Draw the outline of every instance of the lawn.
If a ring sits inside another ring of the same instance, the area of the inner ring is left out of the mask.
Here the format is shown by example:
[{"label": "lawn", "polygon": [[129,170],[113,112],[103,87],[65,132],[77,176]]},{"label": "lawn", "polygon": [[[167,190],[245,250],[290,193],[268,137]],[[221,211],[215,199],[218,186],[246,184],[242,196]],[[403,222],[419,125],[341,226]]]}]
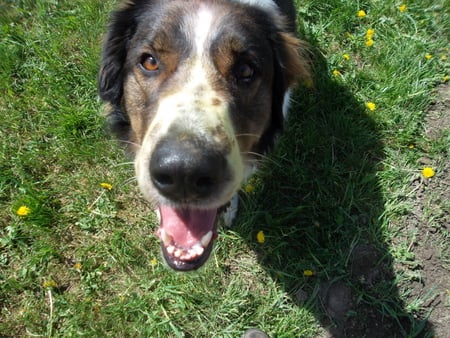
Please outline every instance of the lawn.
[{"label": "lawn", "polygon": [[329,335],[340,337],[443,337],[449,332],[450,300],[450,188],[450,136],[448,39],[450,31],[448,0],[406,1],[297,1],[299,33],[312,46],[314,83],[300,83],[295,94],[288,125],[273,154],[264,161],[259,172],[243,187],[240,198],[241,208],[234,228],[221,230],[213,253],[205,267],[193,273],[176,273],[165,266],[160,256],[156,217],[136,187],[132,162],[106,130],[96,86],[101,44],[110,11],[116,6],[115,1],[63,0],[5,0],[0,5],[0,337],[36,336],[139,337],[240,337],[247,328],[258,327],[273,337],[311,337]]}]

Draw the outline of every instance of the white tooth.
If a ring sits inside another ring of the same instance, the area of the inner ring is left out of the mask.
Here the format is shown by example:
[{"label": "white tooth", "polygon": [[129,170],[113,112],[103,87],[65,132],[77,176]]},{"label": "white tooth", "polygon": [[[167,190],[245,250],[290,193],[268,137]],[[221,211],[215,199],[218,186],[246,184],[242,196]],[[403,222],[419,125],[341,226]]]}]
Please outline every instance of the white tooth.
[{"label": "white tooth", "polygon": [[166,251],[171,255],[173,255],[175,251],[176,248],[174,247],[176,246],[170,245],[166,248]]},{"label": "white tooth", "polygon": [[184,260],[188,260],[192,259],[192,255],[189,251],[184,253],[182,254],[184,255],[181,255],[180,259]]},{"label": "white tooth", "polygon": [[212,238],[213,233],[211,232],[213,231],[209,231],[208,233],[204,235],[201,239],[201,243],[203,247],[207,247],[209,244]]},{"label": "white tooth", "polygon": [[170,245],[172,241],[172,237],[168,234],[167,233],[164,229],[161,229],[160,232],[160,237],[163,242],[166,246]]},{"label": "white tooth", "polygon": [[197,243],[199,244],[194,245],[191,250],[191,252],[194,254],[192,255],[201,256],[203,254],[204,250],[203,246],[200,245],[202,244]]},{"label": "white tooth", "polygon": [[180,258],[183,252],[182,250],[177,248],[173,254],[173,256],[178,257],[176,258]]},{"label": "white tooth", "polygon": [[161,223],[161,214],[159,210],[160,209],[155,209],[154,211],[158,220],[159,223]]}]

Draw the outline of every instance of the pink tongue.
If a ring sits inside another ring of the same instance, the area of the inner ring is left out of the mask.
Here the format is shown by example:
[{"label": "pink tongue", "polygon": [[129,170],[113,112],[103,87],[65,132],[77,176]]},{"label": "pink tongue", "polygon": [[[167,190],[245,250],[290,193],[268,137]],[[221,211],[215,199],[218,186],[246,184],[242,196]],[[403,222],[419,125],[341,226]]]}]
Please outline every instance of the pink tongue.
[{"label": "pink tongue", "polygon": [[211,230],[214,230],[214,228],[217,211],[216,209],[206,210],[182,209],[176,209],[166,206],[160,206],[161,221],[160,228],[165,230],[167,234],[169,234],[178,245],[187,248],[191,247],[202,239],[201,238]]}]

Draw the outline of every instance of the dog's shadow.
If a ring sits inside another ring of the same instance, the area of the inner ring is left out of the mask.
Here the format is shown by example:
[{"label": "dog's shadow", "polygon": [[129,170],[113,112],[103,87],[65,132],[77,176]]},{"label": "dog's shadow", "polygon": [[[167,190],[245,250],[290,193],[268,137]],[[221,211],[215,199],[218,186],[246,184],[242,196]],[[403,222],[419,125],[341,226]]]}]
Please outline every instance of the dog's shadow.
[{"label": "dog's shadow", "polygon": [[[273,154],[265,162],[261,171],[242,198],[239,219],[235,229],[256,253],[260,264],[284,289],[290,296],[291,301],[310,309],[333,337],[392,337],[415,336],[433,329],[425,318],[415,318],[405,310],[399,297],[387,243],[383,237],[382,220],[384,202],[377,177],[383,158],[383,145],[376,125],[365,106],[345,87],[342,78],[333,76],[323,60],[318,55],[315,65],[314,88],[300,87],[296,92],[285,132],[281,137]],[[258,242],[257,235],[262,230],[265,239],[260,237]]]}]

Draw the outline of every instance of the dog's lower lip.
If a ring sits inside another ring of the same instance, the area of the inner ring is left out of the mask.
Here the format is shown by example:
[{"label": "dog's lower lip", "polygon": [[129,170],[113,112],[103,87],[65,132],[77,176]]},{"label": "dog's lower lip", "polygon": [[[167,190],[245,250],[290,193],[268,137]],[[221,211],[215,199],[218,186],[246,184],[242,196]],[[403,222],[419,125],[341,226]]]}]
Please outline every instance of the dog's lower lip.
[{"label": "dog's lower lip", "polygon": [[202,255],[210,243],[213,237],[213,231],[208,231],[201,239],[201,240],[189,248],[185,248],[178,245],[174,242],[172,237],[163,229],[160,228],[159,235],[166,250],[168,254],[173,256],[184,261],[192,260]]},{"label": "dog's lower lip", "polygon": [[161,248],[163,256],[168,265],[173,269],[179,271],[190,271],[195,270],[201,267],[208,259],[212,251],[213,245],[213,241],[210,241],[209,245],[205,248],[203,253],[199,256],[194,259],[190,260],[185,260],[179,259],[168,253],[166,247],[162,241],[161,243]]}]

